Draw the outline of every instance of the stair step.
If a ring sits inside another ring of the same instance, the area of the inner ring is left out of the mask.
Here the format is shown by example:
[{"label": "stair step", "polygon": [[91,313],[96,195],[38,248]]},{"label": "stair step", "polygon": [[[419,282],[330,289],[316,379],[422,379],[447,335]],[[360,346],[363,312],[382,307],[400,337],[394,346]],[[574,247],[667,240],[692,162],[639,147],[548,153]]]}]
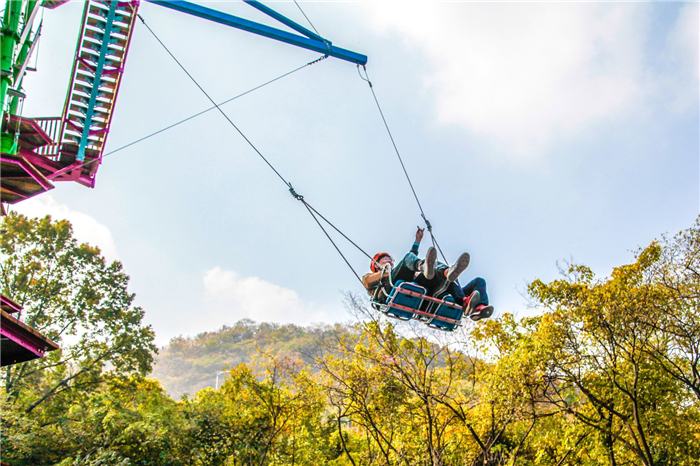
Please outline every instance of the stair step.
[{"label": "stair step", "polygon": [[[85,61],[88,63],[83,63],[86,71],[94,72],[97,68],[97,66],[99,54],[87,53],[84,50],[79,56],[82,60],[80,61]],[[121,57],[116,57],[108,55],[106,59],[103,64],[103,66],[109,66],[117,68],[122,66],[123,62]]]},{"label": "stair step", "polygon": [[[74,98],[70,100],[71,105],[75,105],[77,108],[86,109],[89,107],[90,97],[82,97],[80,98]],[[111,105],[111,101],[97,100],[96,103],[100,105],[99,107],[95,106],[95,110],[102,113],[108,112]]]},{"label": "stair step", "polygon": [[[117,82],[106,80],[103,78],[98,84],[98,88],[101,90],[108,89],[113,91],[115,87]],[[94,78],[93,78],[86,77],[82,79],[88,84],[93,86],[95,85],[94,80]]]},{"label": "stair step", "polygon": [[106,22],[102,21],[99,21],[95,18],[93,17],[88,20],[87,26],[89,26],[100,32],[104,32],[106,28]]},{"label": "stair step", "polygon": [[[101,45],[105,39],[105,33],[103,32],[92,29],[87,29],[84,35],[81,40],[81,46],[85,46],[85,44],[90,43],[96,43]],[[126,38],[122,35],[118,35],[114,34],[116,35],[111,35],[106,38],[110,46],[115,47],[123,48]]]},{"label": "stair step", "polygon": [[[91,29],[87,29],[85,33],[82,40],[81,44],[85,44],[87,42],[95,42],[101,44],[105,39],[105,34]],[[108,38],[109,47],[114,48],[123,49],[125,45],[125,37],[121,37],[115,35]]]},{"label": "stair step", "polygon": [[[107,16],[106,14],[104,15],[96,11],[90,11],[88,15],[87,22],[88,25],[94,25],[99,23],[100,24],[106,25],[107,21]],[[104,27],[101,28],[104,29]]]},{"label": "stair step", "polygon": [[[71,100],[69,110],[72,110],[85,116],[87,116],[88,105]],[[105,114],[110,112],[111,110],[110,108],[98,107],[96,106],[92,108],[94,113],[101,114]]]},{"label": "stair step", "polygon": [[[78,92],[86,94],[91,96],[92,90],[92,86],[87,86],[76,81],[76,85],[74,87],[74,92]],[[98,93],[98,98],[101,98],[112,101],[113,97],[113,93],[105,90],[100,89]]]},{"label": "stair step", "polygon": [[86,59],[91,60],[96,62],[99,59],[101,50],[101,46],[96,47],[98,48],[91,47],[87,47],[81,48],[81,51],[80,56]]},{"label": "stair step", "polygon": [[[122,1],[115,6],[112,2],[105,0],[87,0],[77,53],[78,59],[75,65],[64,112],[63,139],[67,143],[64,148],[72,153],[73,160],[79,158],[97,158],[101,156],[111,119],[134,23],[138,1]],[[92,181],[97,164],[82,174]],[[87,114],[92,116],[87,121]],[[65,153],[70,159],[70,153]]]}]

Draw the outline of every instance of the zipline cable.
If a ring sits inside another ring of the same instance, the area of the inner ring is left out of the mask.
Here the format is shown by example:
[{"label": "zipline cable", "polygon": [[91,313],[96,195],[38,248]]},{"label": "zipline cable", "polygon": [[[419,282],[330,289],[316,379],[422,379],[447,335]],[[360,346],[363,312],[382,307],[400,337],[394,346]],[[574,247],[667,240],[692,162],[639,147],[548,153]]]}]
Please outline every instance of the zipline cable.
[{"label": "zipline cable", "polygon": [[426,217],[425,213],[413,185],[397,146],[394,139],[375,92],[372,84],[369,78],[366,66],[362,66],[366,77],[363,77],[360,71],[360,65],[357,65],[358,73],[362,79],[368,83],[370,89],[392,144],[408,183],[415,199],[432,240],[433,245],[437,248],[446,264],[449,264],[432,231],[432,226],[430,222]]},{"label": "zipline cable", "polygon": [[[216,105],[200,112],[147,135],[109,152],[98,158],[87,161],[82,164],[82,168],[102,160],[106,157],[136,144],[144,141],[150,138],[204,114],[216,108]],[[324,55],[322,57],[283,74],[262,84],[248,90],[218,104],[220,106],[224,105],[279,80],[296,72],[304,68],[316,64],[328,57]]]},{"label": "zipline cable", "polygon": [[[144,25],[171,57],[207,98],[224,117],[229,123],[262,159],[268,166],[288,188],[293,197],[303,203],[307,210],[319,226],[346,263],[361,284],[362,280],[317,218],[315,213],[319,213],[305,201],[304,197],[296,193],[291,183],[286,180],[279,172],[233,122],[213,99],[209,95],[173,54],[154,32],[146,23],[142,16],[138,13],[138,17]],[[343,236],[364,253],[357,245],[341,232]],[[322,216],[317,214],[339,232],[340,231]]]},{"label": "zipline cable", "polygon": [[[202,115],[212,110],[216,109],[216,105],[193,115],[154,132],[148,135],[134,141],[109,152],[103,155],[103,158],[117,152],[148,139],[156,135],[171,129],[179,125]],[[317,63],[328,57],[323,55],[323,57],[303,65],[295,69],[285,73],[275,78],[246,91],[231,98],[219,103],[218,106],[222,106],[248,94],[294,73],[306,67]]]}]

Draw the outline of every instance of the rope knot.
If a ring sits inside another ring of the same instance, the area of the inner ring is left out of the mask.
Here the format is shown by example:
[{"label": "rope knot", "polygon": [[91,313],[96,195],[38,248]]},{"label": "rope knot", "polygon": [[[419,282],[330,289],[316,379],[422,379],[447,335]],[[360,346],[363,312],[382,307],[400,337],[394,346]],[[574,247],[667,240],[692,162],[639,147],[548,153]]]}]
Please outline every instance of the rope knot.
[{"label": "rope knot", "polygon": [[304,197],[296,192],[291,184],[291,183],[288,184],[289,188],[290,194],[296,199],[303,202],[304,201]]},{"label": "rope knot", "polygon": [[322,61],[328,58],[330,56],[327,54],[323,55],[325,56],[320,57],[320,58],[315,60],[308,63],[308,65],[313,65]]}]

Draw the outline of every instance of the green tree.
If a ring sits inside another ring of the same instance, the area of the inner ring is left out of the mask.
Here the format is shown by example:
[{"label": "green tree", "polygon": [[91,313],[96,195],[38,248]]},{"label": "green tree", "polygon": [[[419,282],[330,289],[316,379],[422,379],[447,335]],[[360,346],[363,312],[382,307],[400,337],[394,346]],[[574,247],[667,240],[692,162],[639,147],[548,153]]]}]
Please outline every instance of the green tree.
[{"label": "green tree", "polygon": [[647,325],[659,331],[659,337],[647,348],[648,352],[670,376],[676,379],[691,391],[700,402],[700,319],[697,314],[700,307],[700,216],[694,226],[671,237],[663,236],[658,246],[658,259],[646,270],[646,280],[659,286],[664,291],[664,297],[648,320]]},{"label": "green tree", "polygon": [[541,317],[524,318],[518,321],[510,314],[506,313],[497,319],[482,321],[470,332],[474,342],[488,359],[481,367],[477,381],[479,406],[474,411],[476,428],[484,438],[482,452],[473,464],[524,464],[561,466],[568,459],[580,460],[579,454],[589,446],[585,441],[590,438],[590,430],[551,401],[551,382],[549,368],[550,349],[540,331]]},{"label": "green tree", "polygon": [[[549,382],[548,398],[550,402],[590,428],[598,437],[610,466],[633,461],[648,466],[667,464],[698,464],[690,452],[700,449],[697,438],[698,425],[696,404],[692,403],[678,377],[670,377],[659,363],[661,356],[651,357],[651,351],[672,350],[667,344],[668,336],[659,325],[668,306],[668,291],[656,281],[652,272],[660,261],[663,249],[656,242],[638,253],[634,263],[616,268],[609,279],[597,280],[588,267],[571,265],[564,278],[547,284],[537,280],[530,285],[529,292],[546,309],[535,332],[537,340],[548,356],[542,362],[541,369]],[[668,362],[685,356],[676,351],[664,355]],[[696,322],[699,316],[696,306],[692,311]]]},{"label": "green tree", "polygon": [[199,391],[192,399],[183,401],[183,409],[190,426],[186,442],[190,447],[191,463],[205,465],[252,464],[261,465],[312,465],[327,462],[334,454],[327,441],[332,428],[323,419],[324,403],[319,389],[305,368],[301,367],[298,360],[262,355],[251,364],[240,364],[230,370],[227,378],[219,391],[209,388]]},{"label": "green tree", "polygon": [[53,221],[48,216],[42,219],[30,219],[21,215],[12,214],[3,218],[0,241],[1,267],[1,292],[24,307],[22,317],[25,322],[59,344],[62,349],[50,353],[44,358],[2,368],[3,398],[3,454],[21,465],[20,457],[30,464],[48,464],[65,456],[64,444],[55,436],[63,423],[71,422],[69,411],[73,402],[89,394],[110,377],[138,374],[145,375],[150,371],[156,348],[153,343],[154,334],[151,328],[142,324],[143,310],[133,305],[135,295],[126,291],[129,279],[119,262],[106,263],[98,248],[76,242],[68,221]]},{"label": "green tree", "polygon": [[[318,361],[325,377],[324,383],[337,425],[337,435],[348,461],[353,465],[366,464],[405,465],[422,464],[429,465],[468,464],[489,455],[493,444],[488,442],[492,430],[479,432],[479,391],[473,378],[477,362],[449,344],[438,344],[434,339],[416,335],[411,338],[402,337],[393,325],[371,320],[359,327],[361,333],[359,338],[341,340],[335,352]],[[361,304],[357,301],[351,301],[359,313]],[[350,427],[342,427],[343,421],[350,422]],[[497,440],[502,437],[500,433],[493,436]]]},{"label": "green tree", "polygon": [[74,400],[67,414],[72,422],[62,423],[58,432],[66,441],[71,454],[61,462],[59,466],[75,466],[89,464],[117,464],[121,462],[132,465],[191,465],[186,438],[189,425],[185,418],[180,405],[168,396],[157,381],[136,376],[112,377],[85,398]]}]

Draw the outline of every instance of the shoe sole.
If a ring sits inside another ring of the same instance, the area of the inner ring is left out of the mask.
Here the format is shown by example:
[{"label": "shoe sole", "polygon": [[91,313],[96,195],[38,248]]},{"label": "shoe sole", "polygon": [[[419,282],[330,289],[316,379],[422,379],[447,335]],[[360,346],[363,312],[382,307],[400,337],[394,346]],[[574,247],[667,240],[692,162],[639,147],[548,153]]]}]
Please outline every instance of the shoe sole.
[{"label": "shoe sole", "polygon": [[470,317],[473,321],[477,321],[483,319],[489,318],[493,313],[494,309],[493,306],[489,305],[481,309],[480,313]]},{"label": "shoe sole", "polygon": [[425,268],[424,275],[426,279],[430,280],[434,278],[435,274],[435,264],[437,260],[437,251],[434,247],[430,247],[427,252],[425,260]]},{"label": "shoe sole", "polygon": [[468,253],[464,253],[459,256],[456,262],[448,271],[446,277],[448,282],[454,282],[458,278],[460,274],[466,270],[470,262],[470,257]]}]

